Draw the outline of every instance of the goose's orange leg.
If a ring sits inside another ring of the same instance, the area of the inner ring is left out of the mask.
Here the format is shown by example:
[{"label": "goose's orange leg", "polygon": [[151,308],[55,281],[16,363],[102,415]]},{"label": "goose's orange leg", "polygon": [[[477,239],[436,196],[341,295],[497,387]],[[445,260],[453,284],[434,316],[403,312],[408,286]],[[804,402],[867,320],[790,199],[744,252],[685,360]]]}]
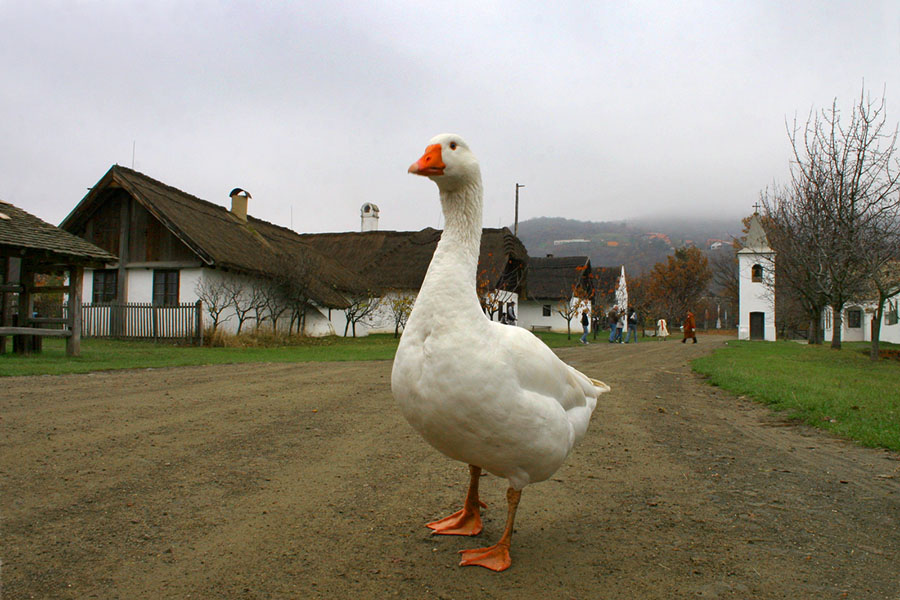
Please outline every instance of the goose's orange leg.
[{"label": "goose's orange leg", "polygon": [[463,557],[459,566],[465,566],[478,565],[496,571],[503,571],[511,565],[511,559],[509,553],[514,524],[515,516],[522,491],[510,487],[507,492],[508,514],[506,526],[503,534],[497,544],[490,547],[459,551]]},{"label": "goose's orange leg", "polygon": [[433,530],[433,534],[456,535],[466,535],[473,536],[479,534],[483,528],[479,507],[487,507],[484,503],[479,501],[478,490],[479,481],[481,474],[481,468],[473,465],[469,465],[470,475],[469,487],[463,508],[449,516],[426,525]]}]

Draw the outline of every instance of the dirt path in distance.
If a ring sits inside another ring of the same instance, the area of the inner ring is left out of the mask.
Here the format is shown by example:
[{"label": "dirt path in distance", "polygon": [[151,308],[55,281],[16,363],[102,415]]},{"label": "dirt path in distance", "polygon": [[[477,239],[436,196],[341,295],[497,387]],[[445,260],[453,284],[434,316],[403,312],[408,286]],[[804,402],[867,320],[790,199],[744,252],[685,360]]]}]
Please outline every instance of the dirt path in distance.
[{"label": "dirt path in distance", "polygon": [[599,404],[586,438],[552,480],[527,487],[523,493],[512,550],[513,566],[504,573],[457,567],[458,550],[495,542],[505,521],[505,482],[487,475],[480,486],[486,503],[485,530],[478,538],[431,536],[423,524],[460,508],[468,471],[427,446],[401,418],[389,392],[390,362],[226,365],[0,380],[0,447],[2,598],[622,598],[900,598],[900,456],[860,447],[808,428],[789,425],[766,408],[707,385],[690,372],[687,361],[725,342],[701,335],[699,345],[649,341],[624,346],[599,343],[557,351],[567,362],[614,387]]}]

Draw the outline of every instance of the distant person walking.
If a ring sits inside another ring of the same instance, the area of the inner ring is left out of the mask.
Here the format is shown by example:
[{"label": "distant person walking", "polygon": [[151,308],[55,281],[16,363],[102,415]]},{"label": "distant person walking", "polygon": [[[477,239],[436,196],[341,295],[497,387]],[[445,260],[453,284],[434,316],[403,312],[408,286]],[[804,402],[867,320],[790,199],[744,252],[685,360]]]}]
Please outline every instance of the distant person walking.
[{"label": "distant person walking", "polygon": [[629,307],[627,314],[627,334],[625,339],[625,343],[628,343],[633,336],[634,343],[637,343],[637,323],[638,319],[636,311],[633,307]]},{"label": "distant person walking", "polygon": [[667,328],[667,323],[665,319],[659,319],[657,322],[657,329],[656,334],[657,338],[661,337],[664,342],[667,338],[669,334]]},{"label": "distant person walking", "polygon": [[623,343],[623,333],[625,329],[625,312],[619,312],[618,315],[616,326],[615,341],[619,343]]},{"label": "distant person walking", "polygon": [[616,340],[615,339],[618,319],[615,308],[608,313],[608,322],[610,330],[609,342],[612,343]]},{"label": "distant person walking", "polygon": [[697,343],[696,335],[695,331],[696,327],[695,318],[694,314],[691,312],[689,310],[685,319],[683,327],[684,329],[684,336],[681,343],[686,343],[687,339],[691,338],[693,339],[693,343]]},{"label": "distant person walking", "polygon": [[581,318],[581,324],[583,328],[583,334],[579,341],[586,346],[588,343],[587,338],[589,331],[590,322],[587,310],[583,310]]}]

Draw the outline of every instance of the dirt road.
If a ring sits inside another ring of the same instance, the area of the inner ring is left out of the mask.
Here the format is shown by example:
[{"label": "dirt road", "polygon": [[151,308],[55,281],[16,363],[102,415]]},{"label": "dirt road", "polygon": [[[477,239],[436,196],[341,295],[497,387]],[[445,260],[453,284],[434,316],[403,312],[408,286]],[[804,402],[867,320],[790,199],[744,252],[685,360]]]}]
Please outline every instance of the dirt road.
[{"label": "dirt road", "polygon": [[767,598],[900,598],[900,456],[859,447],[807,428],[790,426],[769,410],[706,385],[689,371],[687,361],[724,341],[702,336],[698,345],[644,341],[626,346],[601,343],[558,351],[571,364],[614,387],[597,408],[588,435],[553,479],[524,489],[509,570],[498,574],[478,567],[458,568],[457,550],[493,543],[503,530],[506,482],[487,475],[480,486],[486,502],[485,531],[476,538],[431,536],[423,524],[458,509],[466,487],[467,467],[444,458],[424,443],[401,418],[389,393],[390,363],[268,364],[184,368],[0,380],[0,446],[2,598]]}]

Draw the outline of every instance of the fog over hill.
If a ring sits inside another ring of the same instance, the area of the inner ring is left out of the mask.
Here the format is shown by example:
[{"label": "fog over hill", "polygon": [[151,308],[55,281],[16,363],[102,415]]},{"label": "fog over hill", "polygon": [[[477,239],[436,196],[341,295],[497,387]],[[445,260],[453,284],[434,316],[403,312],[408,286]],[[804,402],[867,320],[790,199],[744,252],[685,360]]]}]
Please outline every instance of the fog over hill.
[{"label": "fog over hill", "polygon": [[741,218],[711,218],[649,217],[619,221],[594,222],[552,217],[543,217],[519,222],[518,235],[531,256],[544,256],[551,254],[558,256],[588,255],[594,266],[604,266],[625,265],[627,274],[637,275],[650,269],[655,263],[665,261],[667,256],[677,247],[693,245],[708,252],[718,239],[726,243],[721,251],[730,251],[727,247],[734,238],[742,234]]}]

